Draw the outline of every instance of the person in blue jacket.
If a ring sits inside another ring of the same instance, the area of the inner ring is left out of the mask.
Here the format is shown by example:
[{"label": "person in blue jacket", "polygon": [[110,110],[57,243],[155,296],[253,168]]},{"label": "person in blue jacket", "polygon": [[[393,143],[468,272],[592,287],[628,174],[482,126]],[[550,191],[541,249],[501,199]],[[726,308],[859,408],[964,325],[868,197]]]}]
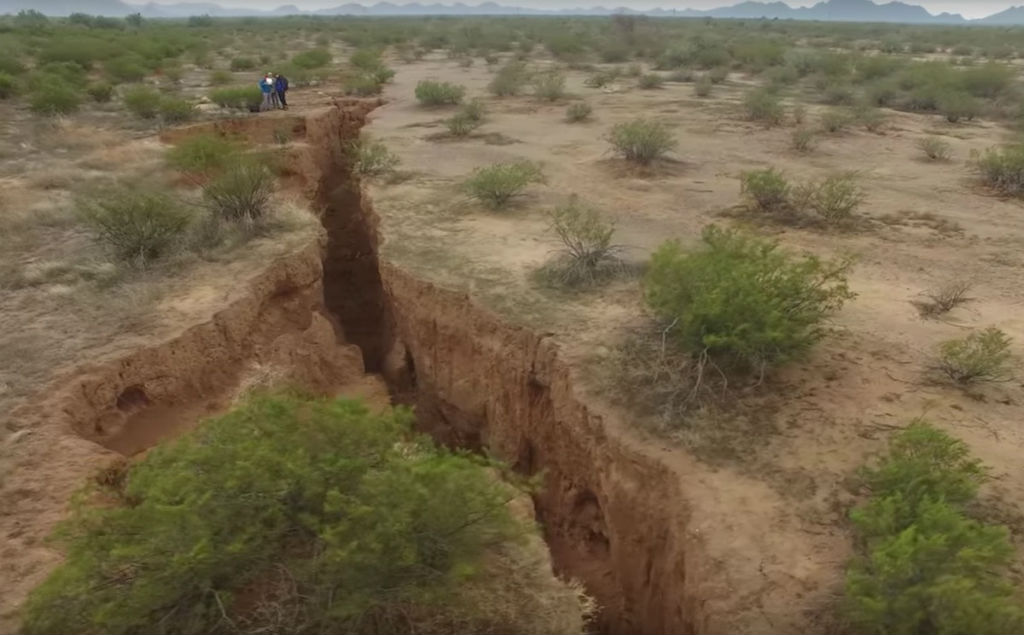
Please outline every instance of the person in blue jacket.
[{"label": "person in blue jacket", "polygon": [[260,87],[263,99],[260,108],[261,112],[273,109],[274,105],[274,80],[268,72],[260,82]]},{"label": "person in blue jacket", "polygon": [[279,103],[284,110],[288,109],[286,94],[289,88],[289,84],[288,79],[284,76],[276,73],[275,78],[275,90]]}]

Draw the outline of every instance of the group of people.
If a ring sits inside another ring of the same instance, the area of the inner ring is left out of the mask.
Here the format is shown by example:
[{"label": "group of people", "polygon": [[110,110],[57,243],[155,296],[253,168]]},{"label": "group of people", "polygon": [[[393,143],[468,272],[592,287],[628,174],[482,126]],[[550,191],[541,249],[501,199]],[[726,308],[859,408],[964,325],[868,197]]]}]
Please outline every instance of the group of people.
[{"label": "group of people", "polygon": [[268,72],[260,82],[260,86],[263,96],[263,100],[260,109],[262,111],[281,109],[287,110],[288,106],[286,96],[289,86],[287,78],[279,74],[273,74]]}]

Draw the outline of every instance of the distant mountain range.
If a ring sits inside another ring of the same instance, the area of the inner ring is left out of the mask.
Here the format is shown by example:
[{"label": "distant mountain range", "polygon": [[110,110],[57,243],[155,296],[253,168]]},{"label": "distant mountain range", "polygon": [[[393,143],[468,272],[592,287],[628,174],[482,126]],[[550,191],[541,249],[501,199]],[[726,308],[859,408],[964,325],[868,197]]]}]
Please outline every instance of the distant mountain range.
[{"label": "distant mountain range", "polygon": [[33,9],[48,15],[58,16],[78,12],[96,15],[121,16],[137,13],[153,18],[178,18],[199,15],[220,17],[306,15],[401,16],[436,15],[570,15],[603,16],[619,14],[645,15],[659,17],[770,19],[931,24],[1024,25],[1024,7],[1014,7],[982,19],[968,20],[958,14],[942,13],[934,16],[921,6],[896,1],[880,4],[867,0],[825,0],[811,7],[795,8],[778,1],[772,2],[746,1],[709,10],[667,9],[638,10],[624,7],[607,8],[603,7],[568,9],[531,9],[486,2],[476,5],[456,4],[399,4],[384,2],[371,5],[346,4],[326,9],[304,11],[291,4],[266,11],[240,8],[226,8],[214,3],[135,4],[114,0],[0,0],[0,14]]}]

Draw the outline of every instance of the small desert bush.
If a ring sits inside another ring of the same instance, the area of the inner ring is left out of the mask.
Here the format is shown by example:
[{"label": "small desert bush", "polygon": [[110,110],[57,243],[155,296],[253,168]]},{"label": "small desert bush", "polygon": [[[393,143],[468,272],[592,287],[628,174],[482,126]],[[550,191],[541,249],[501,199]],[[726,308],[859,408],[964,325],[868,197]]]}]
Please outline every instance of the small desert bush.
[{"label": "small desert bush", "polygon": [[242,146],[234,140],[214,133],[205,133],[189,137],[185,139],[167,151],[165,157],[170,166],[184,173],[199,175],[207,175],[223,171],[229,166],[239,161],[242,153]]},{"label": "small desert bush", "polygon": [[822,114],[820,120],[821,126],[823,131],[834,134],[842,131],[849,126],[853,119],[848,111],[841,110],[829,110]]},{"label": "small desert bush", "polygon": [[729,73],[729,69],[724,66],[718,66],[709,70],[706,76],[712,84],[719,84],[723,83],[728,79]]},{"label": "small desert bush", "polygon": [[488,90],[493,94],[501,97],[518,95],[527,83],[529,79],[529,72],[525,64],[516,61],[512,61],[500,68],[492,79],[488,86]]},{"label": "small desert bush", "polygon": [[654,89],[661,88],[664,84],[664,79],[661,74],[653,73],[650,73],[639,76],[638,80],[638,87],[642,89]]},{"label": "small desert bush", "polygon": [[160,111],[161,95],[159,92],[152,88],[144,86],[137,86],[124,91],[122,98],[126,108],[135,115],[143,119],[151,119],[156,118]]},{"label": "small desert bush", "polygon": [[78,90],[68,85],[51,81],[47,81],[39,86],[31,93],[29,98],[31,110],[37,114],[50,115],[68,114],[77,111],[81,104],[82,98]]},{"label": "small desert bush", "polygon": [[588,103],[583,101],[570,104],[566,110],[566,120],[571,123],[582,122],[591,118],[593,110],[592,106]]},{"label": "small desert bush", "polygon": [[813,151],[816,138],[815,132],[811,128],[800,127],[793,131],[791,137],[791,147],[796,151],[802,153],[807,153]]},{"label": "small desert bush", "polygon": [[709,226],[702,233],[703,245],[696,250],[684,250],[677,241],[666,242],[653,254],[644,284],[646,302],[669,327],[666,332],[685,350],[697,357],[736,363],[744,367],[762,370],[800,357],[826,334],[825,319],[852,296],[845,279],[850,265],[848,261],[824,262],[813,256],[798,258],[781,250],[776,242],[736,231]]},{"label": "small desert bush", "polygon": [[110,102],[113,97],[114,92],[114,88],[111,84],[104,82],[96,82],[87,87],[86,92],[96,103],[105,103]]},{"label": "small desert bush", "polygon": [[492,632],[497,624],[511,632],[582,633],[583,596],[574,587],[553,582],[534,524],[517,516],[509,503],[530,489],[494,476],[503,466],[444,449],[412,431],[412,414],[404,409],[373,410],[356,401],[305,399],[288,395],[258,394],[246,398],[231,412],[202,422],[196,429],[109,474],[87,491],[103,504],[82,500],[55,535],[68,557],[28,599],[23,630],[27,633],[156,632],[167,630],[168,605],[173,607],[176,622],[191,632],[370,633]]},{"label": "small desert bush", "polygon": [[679,69],[670,73],[668,77],[668,81],[680,83],[692,83],[696,78],[694,71],[689,69]]},{"label": "small desert bush", "polygon": [[1005,147],[1001,149],[990,149],[974,162],[974,167],[979,173],[984,184],[1001,194],[1011,196],[1024,196],[1024,144]]},{"label": "small desert bush", "polygon": [[507,205],[512,198],[522,193],[531,183],[543,183],[545,179],[539,165],[529,161],[516,161],[496,164],[475,170],[471,177],[465,181],[463,187],[470,196],[494,208],[501,208]]},{"label": "small desert bush", "polygon": [[865,196],[863,190],[857,183],[853,174],[846,173],[829,176],[818,182],[811,181],[796,188],[793,195],[795,208],[811,212],[830,225],[838,226],[848,223],[864,200]]},{"label": "small desert bush", "polygon": [[14,96],[17,91],[17,81],[14,76],[0,71],[0,99],[7,99]]},{"label": "small desert bush", "polygon": [[704,75],[694,83],[694,94],[699,97],[706,97],[710,96],[713,89],[713,83],[708,76]]},{"label": "small desert bush", "polygon": [[299,68],[310,69],[322,68],[330,63],[332,59],[332,54],[326,49],[320,48],[300,52],[292,58],[291,63]]},{"label": "small desert bush", "polygon": [[608,138],[615,151],[625,160],[644,165],[648,164],[662,157],[676,147],[677,142],[668,127],[661,122],[649,119],[640,118],[625,122],[621,122],[613,127]]},{"label": "small desert bush", "polygon": [[166,255],[181,242],[192,218],[191,213],[182,205],[167,194],[137,185],[133,187],[123,186],[89,196],[79,201],[78,214],[84,223],[118,260],[141,265]]},{"label": "small desert bush", "polygon": [[972,284],[963,280],[953,280],[925,293],[926,301],[914,302],[922,317],[928,318],[946,314],[956,308],[971,301],[968,295]]},{"label": "small desert bush", "polygon": [[386,145],[381,142],[362,139],[351,144],[350,151],[353,161],[353,171],[360,176],[378,176],[392,173],[401,161],[397,155],[389,151]]},{"label": "small desert bush", "polygon": [[257,224],[265,218],[269,211],[275,184],[274,176],[266,166],[251,160],[243,160],[230,165],[219,175],[203,186],[203,196],[207,207],[215,217],[228,221],[249,224]]},{"label": "small desert bush", "polygon": [[950,144],[941,138],[935,137],[926,137],[919,140],[917,145],[925,155],[929,159],[933,161],[947,161],[951,158],[952,152],[952,148]]},{"label": "small desert bush", "polygon": [[970,121],[976,118],[980,113],[981,108],[979,102],[969,94],[957,92],[951,92],[942,96],[938,101],[938,109],[943,116],[951,123],[957,123],[961,121]]},{"label": "small desert bush", "polygon": [[146,66],[143,59],[137,56],[128,55],[114,58],[105,62],[104,67],[107,76],[115,83],[126,83],[139,82],[145,78],[151,71]]},{"label": "small desert bush", "polygon": [[783,173],[773,168],[744,172],[741,176],[741,191],[759,211],[771,213],[786,209],[790,204],[791,187]]},{"label": "small desert bush", "polygon": [[967,515],[976,499],[979,485],[987,479],[986,468],[971,456],[966,445],[923,421],[915,421],[891,440],[889,453],[874,466],[862,470],[861,477],[871,497],[850,513],[860,553],[847,565],[844,612],[854,631],[899,634],[936,633],[1012,633],[1024,631],[1024,615],[1009,572],[1015,557],[1007,529],[976,520]]},{"label": "small desert bush", "polygon": [[449,135],[453,137],[465,137],[469,135],[480,126],[482,122],[464,111],[460,111],[451,117],[445,120],[444,123]]},{"label": "small desert bush", "polygon": [[222,107],[253,111],[259,109],[263,99],[261,89],[257,86],[237,86],[217,89],[211,91],[210,98],[212,102]]},{"label": "small desert bush", "polygon": [[877,107],[866,105],[860,105],[853,110],[852,115],[852,119],[866,130],[870,132],[879,132],[886,126],[887,118],[883,110]]},{"label": "small desert bush", "polygon": [[222,70],[216,70],[210,73],[208,80],[211,85],[218,86],[228,85],[232,80],[232,76],[229,72]]},{"label": "small desert bush", "polygon": [[792,110],[792,114],[793,122],[799,126],[803,125],[806,119],[807,115],[807,107],[803,104],[796,104]]},{"label": "small desert bush", "polygon": [[627,66],[625,71],[625,75],[629,77],[640,77],[643,73],[643,66],[638,63],[632,63]]},{"label": "small desert bush", "polygon": [[556,71],[537,74],[532,80],[534,96],[543,101],[556,101],[565,97],[565,90],[566,80],[565,75]]},{"label": "small desert bush", "polygon": [[171,97],[162,97],[158,106],[158,112],[161,119],[164,123],[181,123],[194,119],[197,113],[195,106],[190,100]]},{"label": "small desert bush", "polygon": [[486,116],[486,108],[483,102],[479,99],[474,99],[464,104],[463,104],[459,112],[469,119],[476,122],[482,123]]},{"label": "small desert bush", "polygon": [[752,89],[744,98],[744,106],[748,120],[761,123],[769,127],[779,125],[784,121],[784,110],[778,96],[774,91],[763,89]]},{"label": "small desert bush", "polygon": [[249,57],[236,57],[231,60],[230,65],[230,69],[233,71],[249,71],[255,69],[257,65],[256,59]]},{"label": "small desert bush", "polygon": [[590,75],[585,81],[585,85],[592,88],[603,88],[613,83],[621,75],[617,69],[611,69],[609,70],[603,70]]},{"label": "small desert bush", "polygon": [[418,83],[415,89],[415,96],[421,105],[428,106],[454,105],[461,102],[465,94],[465,87],[446,82],[441,82],[430,80],[423,80]]},{"label": "small desert bush", "polygon": [[545,278],[559,286],[573,288],[592,286],[607,280],[623,269],[617,254],[621,248],[612,242],[615,231],[614,224],[604,219],[601,213],[573,196],[567,204],[556,208],[549,213],[550,230],[562,244],[554,261],[544,268]]},{"label": "small desert bush", "polygon": [[1010,348],[1011,339],[1000,329],[991,327],[982,331],[972,333],[965,338],[946,341],[939,345],[935,369],[954,383],[965,385],[974,383],[1007,381],[1011,378],[1010,363],[1012,359]]},{"label": "small desert bush", "polygon": [[343,81],[342,87],[345,94],[362,97],[366,97],[378,95],[382,92],[383,88],[382,83],[374,75],[365,73],[358,73],[346,77]]}]

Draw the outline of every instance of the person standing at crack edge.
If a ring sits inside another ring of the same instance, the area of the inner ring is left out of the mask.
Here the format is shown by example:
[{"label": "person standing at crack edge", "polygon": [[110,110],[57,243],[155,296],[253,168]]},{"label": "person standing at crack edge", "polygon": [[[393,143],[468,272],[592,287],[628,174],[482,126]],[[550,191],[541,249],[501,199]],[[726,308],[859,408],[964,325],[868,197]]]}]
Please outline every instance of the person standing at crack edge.
[{"label": "person standing at crack edge", "polygon": [[284,75],[276,74],[274,79],[275,83],[275,91],[280,107],[286,111],[288,108],[286,94],[289,88],[289,84],[288,80]]},{"label": "person standing at crack edge", "polygon": [[274,108],[274,98],[275,94],[274,89],[274,80],[268,72],[260,82],[260,87],[262,94],[262,102],[259,111],[264,112]]}]

